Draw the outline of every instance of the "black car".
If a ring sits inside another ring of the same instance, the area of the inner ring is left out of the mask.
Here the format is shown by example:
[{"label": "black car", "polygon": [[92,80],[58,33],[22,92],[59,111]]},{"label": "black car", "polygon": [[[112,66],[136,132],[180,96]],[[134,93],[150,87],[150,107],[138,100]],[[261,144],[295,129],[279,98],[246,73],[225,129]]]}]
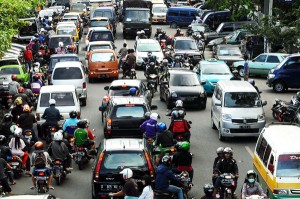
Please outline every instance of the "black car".
[{"label": "black car", "polygon": [[151,106],[146,102],[145,98],[128,96],[128,97],[121,96],[119,97],[114,97],[110,99],[105,109],[101,105],[98,109],[104,113],[102,113],[104,122],[104,134],[105,138],[114,137],[142,137],[143,133],[139,130],[139,126],[145,121],[145,116],[144,118],[145,113],[157,108],[157,106]]},{"label": "black car", "polygon": [[167,108],[170,109],[175,106],[175,102],[179,99],[183,101],[183,107],[198,107],[201,109],[205,109],[206,107],[207,95],[204,89],[200,84],[196,73],[192,71],[185,69],[170,69],[166,77],[164,77],[160,85],[160,101],[166,101]]},{"label": "black car", "polygon": [[124,169],[129,168],[133,170],[133,177],[136,181],[138,185],[139,191],[142,192],[143,188],[141,181],[141,177],[145,175],[149,175],[154,181],[154,168],[151,162],[151,159],[148,152],[142,139],[118,139],[104,139],[101,144],[98,153],[93,169],[92,188],[92,198],[109,198],[108,195],[111,192],[118,192],[125,183],[122,176],[123,175],[119,173]]}]

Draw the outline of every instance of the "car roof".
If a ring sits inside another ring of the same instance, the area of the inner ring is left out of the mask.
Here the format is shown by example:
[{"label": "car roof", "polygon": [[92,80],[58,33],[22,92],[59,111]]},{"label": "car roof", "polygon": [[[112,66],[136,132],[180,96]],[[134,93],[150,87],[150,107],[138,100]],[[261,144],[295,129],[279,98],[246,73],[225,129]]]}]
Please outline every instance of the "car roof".
[{"label": "car roof", "polygon": [[88,43],[90,44],[88,45],[107,45],[108,44],[109,45],[113,45],[111,41],[93,41]]},{"label": "car roof", "polygon": [[190,70],[185,69],[181,69],[173,68],[175,69],[170,69],[167,71],[171,74],[196,74],[196,73]]},{"label": "car roof", "polygon": [[266,139],[268,143],[274,149],[278,152],[285,153],[291,153],[300,152],[300,147],[299,143],[300,137],[299,131],[300,133],[300,129],[299,125],[293,124],[288,124],[276,123],[272,123],[267,125],[266,126],[262,132],[263,135]]},{"label": "car roof", "polygon": [[104,7],[99,7],[95,9],[94,8],[94,12],[100,10],[113,10],[114,8],[110,6],[106,6]]},{"label": "car roof", "polygon": [[5,66],[1,66],[0,70],[3,68],[20,68],[23,66],[21,65],[3,65]]},{"label": "car roof", "polygon": [[224,61],[215,59],[214,58],[210,58],[212,59],[202,60],[198,63],[203,64],[208,64],[210,65],[217,64],[215,65],[220,64],[226,64]]},{"label": "car roof", "polygon": [[189,37],[184,37],[180,36],[178,37],[174,37],[174,40],[195,40]]},{"label": "car roof", "polygon": [[259,55],[269,55],[282,56],[287,56],[290,54],[284,53],[263,53]]},{"label": "car roof", "polygon": [[170,10],[186,10],[197,11],[197,9],[193,7],[172,7],[168,8],[168,12]]},{"label": "car roof", "polygon": [[104,31],[109,30],[105,27],[92,27],[88,30],[91,31]]},{"label": "car roof", "polygon": [[107,17],[92,17],[94,18],[90,19],[90,21],[93,20],[107,20],[108,22],[109,18]]},{"label": "car roof", "polygon": [[64,68],[72,66],[70,67],[76,67],[81,68],[82,64],[80,61],[62,61],[64,62],[59,62],[55,64],[55,68]]},{"label": "car roof", "polygon": [[53,85],[49,86],[45,86],[41,87],[41,89],[40,93],[47,92],[71,92],[75,91],[75,86],[73,85]]},{"label": "car roof", "polygon": [[256,92],[257,94],[257,90],[247,81],[233,80],[222,80],[217,83],[225,92]]},{"label": "car roof", "polygon": [[[48,199],[50,195],[48,194],[43,194],[41,195],[12,195],[7,198],[11,199]],[[2,197],[5,198],[7,197]]]},{"label": "car roof", "polygon": [[118,151],[133,150],[137,150],[142,151],[144,148],[144,144],[142,139],[132,138],[115,138],[111,139],[104,139],[103,143],[104,145],[104,149],[107,151]]},{"label": "car roof", "polygon": [[98,53],[111,53],[115,54],[115,51],[111,49],[95,49],[97,50],[93,50],[92,49],[91,54]]},{"label": "car roof", "polygon": [[142,105],[147,104],[145,98],[140,97],[136,96],[132,97],[134,96],[113,96],[115,97],[111,98],[111,102],[115,105],[124,105],[129,104],[138,105]]},{"label": "car roof", "polygon": [[153,43],[158,43],[158,41],[153,39],[138,39],[137,42],[137,44],[142,43],[150,43],[148,44]]},{"label": "car roof", "polygon": [[72,35],[50,35],[49,39],[50,38],[54,38],[65,37],[71,37],[72,39]]},{"label": "car roof", "polygon": [[163,7],[167,8],[168,7],[164,4],[153,4],[152,8],[153,7]]},{"label": "car roof", "polygon": [[5,56],[0,59],[0,61],[3,60],[18,60],[18,56],[17,55],[15,56]]},{"label": "car roof", "polygon": [[223,47],[230,48],[239,48],[239,45],[223,44],[219,44],[218,46],[219,48]]},{"label": "car roof", "polygon": [[77,54],[53,54],[53,56],[52,54],[50,58],[54,58],[67,57],[78,57],[79,58]]},{"label": "car roof", "polygon": [[110,87],[115,87],[125,85],[129,87],[133,86],[134,87],[139,87],[140,83],[141,85],[141,80],[115,80],[111,83]]},{"label": "car roof", "polygon": [[78,15],[79,17],[80,14],[76,12],[68,12],[70,13],[66,13],[65,12],[64,17],[70,15],[68,16],[74,15]]}]

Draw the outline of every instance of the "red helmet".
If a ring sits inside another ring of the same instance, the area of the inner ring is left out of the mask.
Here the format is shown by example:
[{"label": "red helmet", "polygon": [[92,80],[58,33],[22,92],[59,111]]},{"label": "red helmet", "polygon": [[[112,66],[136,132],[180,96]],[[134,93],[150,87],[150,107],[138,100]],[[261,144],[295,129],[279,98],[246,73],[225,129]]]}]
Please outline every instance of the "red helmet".
[{"label": "red helmet", "polygon": [[23,87],[19,87],[18,90],[19,93],[23,93],[24,92],[24,88]]},{"label": "red helmet", "polygon": [[172,40],[172,36],[168,36],[168,40]]},{"label": "red helmet", "polygon": [[11,77],[11,78],[13,81],[17,81],[17,75],[13,74]]},{"label": "red helmet", "polygon": [[180,32],[180,36],[184,36],[184,33],[182,32]]},{"label": "red helmet", "polygon": [[37,73],[33,74],[39,79],[43,78],[41,77],[43,76],[39,73]]}]

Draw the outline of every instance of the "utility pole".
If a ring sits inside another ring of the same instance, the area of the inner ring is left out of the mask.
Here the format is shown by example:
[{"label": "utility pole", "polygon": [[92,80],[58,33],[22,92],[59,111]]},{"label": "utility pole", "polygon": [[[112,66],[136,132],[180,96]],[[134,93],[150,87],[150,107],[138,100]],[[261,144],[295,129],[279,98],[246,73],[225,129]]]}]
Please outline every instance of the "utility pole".
[{"label": "utility pole", "polygon": [[[270,18],[272,17],[273,1],[274,0],[264,0],[264,15]],[[269,44],[266,37],[264,37],[264,52],[267,53],[269,52]],[[271,20],[268,22],[271,23]]]}]

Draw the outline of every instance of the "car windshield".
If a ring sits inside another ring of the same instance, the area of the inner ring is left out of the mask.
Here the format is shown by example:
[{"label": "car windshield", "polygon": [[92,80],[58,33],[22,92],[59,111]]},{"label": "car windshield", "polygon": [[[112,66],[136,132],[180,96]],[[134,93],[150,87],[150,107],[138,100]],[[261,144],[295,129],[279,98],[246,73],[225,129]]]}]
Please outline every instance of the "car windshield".
[{"label": "car windshield", "polygon": [[90,39],[90,42],[95,41],[113,41],[113,37],[111,32],[109,31],[100,31],[98,32],[93,32]]},{"label": "car windshield", "polygon": [[136,105],[132,104],[127,104],[123,106],[118,106],[116,110],[115,111],[115,117],[118,118],[144,118],[145,111],[145,107],[143,106]]},{"label": "car windshield", "polygon": [[224,97],[224,101],[225,107],[233,108],[237,108],[254,107],[261,107],[261,101],[259,98],[258,94],[255,92],[227,92]]},{"label": "car windshield", "polygon": [[179,40],[177,41],[176,41],[175,45],[175,49],[182,50],[197,50],[197,48],[196,44],[194,40]]},{"label": "car windshield", "polygon": [[112,18],[112,12],[108,11],[95,11],[93,15],[93,17],[103,17]]},{"label": "car windshield", "polygon": [[65,17],[63,18],[71,18],[74,19],[72,18],[77,19],[78,17],[78,15],[76,14],[68,14],[63,16]]},{"label": "car windshield", "polygon": [[149,22],[150,18],[149,12],[145,10],[127,10],[127,12],[125,14],[125,21],[128,22],[134,22],[136,21]]},{"label": "car windshield", "polygon": [[70,35],[75,36],[76,34],[76,30],[73,28],[61,28],[63,29],[58,29],[57,35]]},{"label": "car windshield", "polygon": [[102,52],[100,53],[93,53],[91,58],[91,62],[110,62],[115,61],[115,57],[113,53],[111,52]]},{"label": "car windshield", "polygon": [[51,58],[50,62],[50,66],[49,68],[53,69],[55,67],[56,63],[60,62],[73,61],[79,61],[79,58],[76,56],[72,57],[65,57],[55,58]]},{"label": "car windshield", "polygon": [[279,177],[300,177],[300,154],[286,154],[284,155],[279,155],[277,169],[276,176]]},{"label": "car windshield", "polygon": [[29,20],[24,20],[26,23],[27,24],[23,27],[19,29],[19,32],[20,36],[33,36],[36,32],[37,34],[37,27],[35,19],[31,19]]},{"label": "car windshield", "polygon": [[20,65],[20,64],[17,59],[10,59],[8,60],[0,60],[0,66],[11,65]]},{"label": "car windshield", "polygon": [[[133,86],[128,86],[122,87],[124,86],[120,86],[116,87],[110,87],[109,92],[109,96],[128,96],[129,94],[129,90],[130,88],[134,88],[132,87]],[[135,88],[136,88],[138,94],[138,88],[136,87],[134,87]]]},{"label": "car windshield", "polygon": [[202,32],[200,31],[205,32],[205,26],[196,25],[192,25],[192,30],[195,32]]},{"label": "car windshield", "polygon": [[137,168],[142,167],[142,168],[146,166],[146,161],[144,156],[142,152],[127,151],[121,152],[123,151],[108,151],[110,152],[106,152],[104,157],[103,166],[106,169],[112,169],[112,170],[116,169],[120,170],[124,168],[124,167],[128,168],[132,167]]},{"label": "car windshield", "polygon": [[84,4],[71,4],[71,8],[70,9],[73,13],[73,11],[76,12],[83,12],[85,8]]},{"label": "car windshield", "polygon": [[20,72],[19,68],[0,68],[0,74],[18,74],[16,75],[20,74]]},{"label": "car windshield", "polygon": [[139,52],[160,52],[161,50],[161,48],[159,44],[157,43],[140,43],[139,45],[138,43],[137,50]]},{"label": "car windshield", "polygon": [[220,48],[218,52],[218,55],[221,56],[242,56],[240,49],[238,47],[236,48]]},{"label": "car windshield", "polygon": [[53,13],[55,10],[47,9],[49,10],[41,10],[39,13],[39,17],[44,18],[45,16],[52,17]]},{"label": "car windshield", "polygon": [[230,71],[227,65],[226,64],[224,65],[206,65],[203,67],[201,67],[202,74],[209,75],[216,75],[214,74],[223,75],[229,75],[230,73]]},{"label": "car windshield", "polygon": [[90,52],[91,50],[104,49],[111,49],[110,45],[94,45],[90,46],[90,50],[89,48]]},{"label": "car windshield", "polygon": [[175,74],[171,75],[170,81],[170,85],[175,86],[199,86],[200,84],[196,74],[192,73],[190,74]]},{"label": "car windshield", "polygon": [[168,8],[166,7],[153,7],[153,11],[151,12],[156,13],[167,13]]},{"label": "car windshield", "polygon": [[[58,93],[52,93],[51,95],[51,99],[55,99],[56,103],[56,107],[61,106],[74,106],[75,104],[72,92],[60,92]],[[40,99],[40,107],[49,107],[49,105],[50,93],[42,93]]]},{"label": "car windshield", "polygon": [[65,37],[61,36],[60,37],[56,37],[50,38],[49,44],[49,48],[57,48],[59,43],[59,42],[63,42],[64,46],[72,45],[72,41],[71,37],[63,36]]},{"label": "car windshield", "polygon": [[62,68],[57,68],[54,70],[53,79],[54,80],[63,80],[78,79],[82,79],[82,73],[80,69],[81,68],[75,67],[66,67]]},{"label": "car windshield", "polygon": [[103,20],[92,20],[90,23],[90,27],[106,27],[108,25],[107,21]]}]

